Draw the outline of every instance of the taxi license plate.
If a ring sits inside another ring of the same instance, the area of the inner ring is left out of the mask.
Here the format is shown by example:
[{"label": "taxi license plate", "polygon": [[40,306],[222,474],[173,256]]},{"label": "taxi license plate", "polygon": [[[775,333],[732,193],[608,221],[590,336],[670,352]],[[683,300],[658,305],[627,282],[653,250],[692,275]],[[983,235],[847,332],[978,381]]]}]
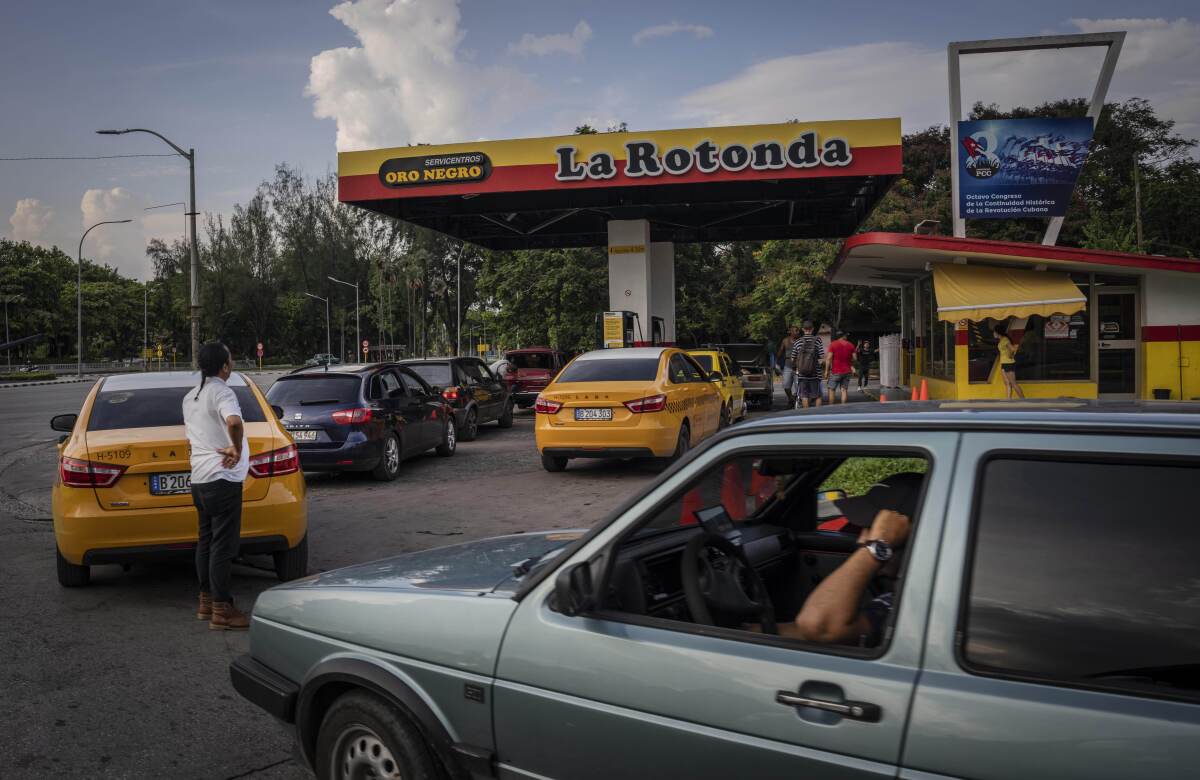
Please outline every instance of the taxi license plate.
[{"label": "taxi license plate", "polygon": [[150,475],[150,491],[152,495],[173,495],[191,492],[191,472],[176,472],[174,473],[163,473]]},{"label": "taxi license plate", "polygon": [[294,440],[298,442],[303,441],[315,441],[317,438],[317,430],[294,430],[290,432]]},{"label": "taxi license plate", "polygon": [[613,419],[613,412],[611,408],[576,408],[574,411],[574,419],[577,421],[609,421]]}]

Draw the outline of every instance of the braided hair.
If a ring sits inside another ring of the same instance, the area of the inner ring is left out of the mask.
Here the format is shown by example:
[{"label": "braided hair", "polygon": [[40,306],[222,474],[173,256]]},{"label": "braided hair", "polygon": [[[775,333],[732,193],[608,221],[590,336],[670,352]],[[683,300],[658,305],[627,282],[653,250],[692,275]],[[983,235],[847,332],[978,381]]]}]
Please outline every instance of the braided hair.
[{"label": "braided hair", "polygon": [[197,359],[197,363],[201,373],[201,381],[194,400],[197,400],[207,378],[218,375],[226,364],[231,358],[231,354],[226,346],[218,341],[206,342],[200,349]]}]

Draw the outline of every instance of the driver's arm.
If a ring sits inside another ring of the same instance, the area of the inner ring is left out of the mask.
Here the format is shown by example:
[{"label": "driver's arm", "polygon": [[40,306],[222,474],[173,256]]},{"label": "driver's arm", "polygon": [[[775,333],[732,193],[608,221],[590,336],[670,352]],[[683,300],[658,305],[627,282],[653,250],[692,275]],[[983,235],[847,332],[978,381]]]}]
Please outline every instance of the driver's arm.
[{"label": "driver's arm", "polygon": [[[884,565],[875,559],[866,549],[860,548],[819,584],[808,597],[794,621],[794,626],[780,627],[780,633],[813,642],[828,644],[848,642],[870,632],[870,623],[860,610],[862,596],[870,582]],[[894,547],[901,546],[908,536],[910,521],[905,515],[884,509],[876,517],[871,528],[860,536],[860,541],[883,539]]]}]

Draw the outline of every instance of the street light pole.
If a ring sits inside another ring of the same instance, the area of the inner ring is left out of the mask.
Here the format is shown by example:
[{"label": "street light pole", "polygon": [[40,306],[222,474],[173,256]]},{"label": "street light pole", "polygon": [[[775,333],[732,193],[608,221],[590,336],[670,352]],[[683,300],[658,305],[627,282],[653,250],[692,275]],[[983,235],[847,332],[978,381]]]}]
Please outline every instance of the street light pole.
[{"label": "street light pole", "polygon": [[327,342],[327,352],[326,350],[327,359],[331,352],[330,323],[330,318],[329,299],[306,292],[304,294],[309,297],[319,300],[324,301],[326,305]]},{"label": "street light pole", "polygon": [[81,378],[82,374],[82,310],[81,306],[82,270],[82,246],[85,238],[94,228],[108,224],[122,224],[131,222],[131,219],[124,220],[102,221],[94,224],[86,230],[81,237],[77,255],[77,374],[77,378]]},{"label": "street light pole", "polygon": [[[5,331],[5,337],[6,343],[11,341],[9,329],[8,303],[17,301],[22,297],[18,294],[7,294],[2,296],[4,305]],[[11,347],[6,347],[7,372],[11,374]]]},{"label": "street light pole", "polygon": [[331,276],[326,276],[330,281],[355,288],[356,300],[356,328],[355,351],[361,350],[361,335],[359,325],[359,287],[358,283],[350,283],[335,278]]},{"label": "street light pole", "polygon": [[144,283],[144,327],[143,350],[143,371],[147,370],[148,340],[148,296],[149,282]]},{"label": "street light pole", "polygon": [[190,296],[191,344],[191,368],[197,370],[197,359],[199,347],[199,323],[200,309],[198,285],[199,270],[196,219],[195,172],[195,149],[184,150],[161,134],[149,129],[132,128],[120,130],[97,130],[97,134],[116,135],[132,133],[146,133],[156,136],[189,162],[190,227],[191,237],[190,247],[191,261]]},{"label": "street light pole", "polygon": [[465,249],[465,241],[460,247],[456,264],[457,268],[456,291],[457,298],[456,311],[456,355],[460,357],[462,353],[461,346],[461,264],[463,252]]}]

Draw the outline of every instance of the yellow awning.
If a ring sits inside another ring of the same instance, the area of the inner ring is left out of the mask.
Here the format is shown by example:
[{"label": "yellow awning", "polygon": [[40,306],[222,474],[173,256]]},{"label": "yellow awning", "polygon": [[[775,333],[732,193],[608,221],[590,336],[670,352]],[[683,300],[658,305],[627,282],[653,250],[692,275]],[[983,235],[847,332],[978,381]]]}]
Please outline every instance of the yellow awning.
[{"label": "yellow awning", "polygon": [[1070,315],[1086,308],[1086,298],[1066,273],[972,265],[962,265],[941,263],[933,265],[933,279],[939,319],[944,321],[1000,319],[1038,315],[1045,317],[1054,314]]}]

